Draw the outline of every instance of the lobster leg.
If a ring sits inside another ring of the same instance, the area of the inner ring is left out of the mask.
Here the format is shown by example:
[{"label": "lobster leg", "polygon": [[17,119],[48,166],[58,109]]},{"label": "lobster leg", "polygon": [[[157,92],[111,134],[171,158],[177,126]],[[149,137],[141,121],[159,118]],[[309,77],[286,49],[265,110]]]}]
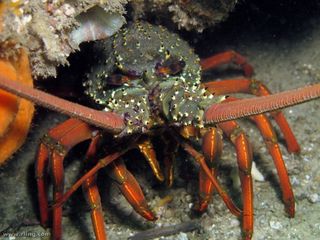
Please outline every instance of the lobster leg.
[{"label": "lobster leg", "polygon": [[268,118],[262,114],[250,117],[255,123],[260,131],[263,137],[268,150],[273,159],[275,165],[278,173],[280,185],[283,193],[283,200],[285,204],[285,208],[290,217],[294,217],[295,213],[295,207],[294,196],[292,188],[288,174],[282,155],[280,148],[278,144],[277,138],[272,126]]},{"label": "lobster leg", "polygon": [[91,211],[91,218],[95,235],[97,240],[106,240],[107,238],[105,231],[103,214],[100,196],[96,182],[96,176],[98,175],[96,175],[89,177],[82,185],[83,192],[84,192],[86,196],[86,199],[90,207]]},{"label": "lobster leg", "polygon": [[230,50],[229,51],[223,52],[204,59],[200,59],[200,64],[202,68],[204,71],[215,68],[221,65],[230,63],[234,63],[240,66],[243,70],[245,76],[247,77],[251,77],[253,73],[253,68],[247,61],[243,56],[234,51]]},{"label": "lobster leg", "polygon": [[[211,128],[207,130],[202,139],[202,150],[204,154],[207,164],[211,171],[212,175],[216,178],[217,174],[216,165],[216,160],[221,157],[222,148],[223,144],[221,135],[216,128]],[[211,181],[206,174],[202,168],[199,171],[199,204],[194,208],[200,212],[204,212],[207,208],[212,196],[213,190],[214,192],[214,187]]]},{"label": "lobster leg", "polygon": [[218,125],[223,131],[231,141],[234,145],[236,149],[238,165],[242,191],[243,210],[242,219],[242,227],[243,235],[244,239],[251,239],[253,232],[253,185],[251,173],[252,158],[253,158],[251,146],[247,138],[247,137],[236,122],[237,121],[229,121],[218,124]]},{"label": "lobster leg", "polygon": [[121,151],[115,152],[106,156],[103,158],[98,160],[98,162],[89,170],[79,179],[68,189],[60,200],[55,202],[52,207],[57,207],[62,206],[77,189],[89,178],[95,175],[100,169],[105,167],[109,165],[111,163],[116,160],[129,150],[132,147],[130,147]]},{"label": "lobster leg", "polygon": [[[95,235],[97,240],[106,240],[107,238],[104,225],[104,220],[101,202],[100,196],[96,182],[97,174],[96,174],[86,179],[82,186],[83,191],[86,197],[87,203],[89,204],[91,211],[91,218]],[[97,134],[93,136],[90,144],[86,154],[86,162],[91,165],[96,164],[97,160],[94,160],[94,156],[97,151],[97,146],[98,142],[101,138],[101,134]]]},{"label": "lobster leg", "polygon": [[175,139],[170,137],[171,136],[163,135],[161,137],[164,143],[163,155],[163,159],[165,170],[166,185],[169,187],[171,187],[173,183],[174,177],[174,168],[175,154],[177,150],[179,145]]},{"label": "lobster leg", "polygon": [[277,139],[276,135],[270,122],[268,118],[262,114],[250,117],[256,124],[261,133],[263,137],[270,154],[272,157],[278,173],[280,185],[283,193],[283,200],[285,204],[285,208],[290,217],[294,217],[295,213],[295,205],[294,196],[292,188],[288,174],[282,155]]},{"label": "lobster leg", "polygon": [[207,176],[211,181],[214,187],[217,191],[217,192],[220,196],[232,214],[233,214],[238,217],[240,217],[242,213],[242,211],[234,204],[232,200],[221,186],[218,181],[217,178],[212,175],[211,172],[206,163],[205,158],[202,154],[195,150],[191,145],[184,141],[180,141],[180,144],[185,151],[193,157],[195,158],[195,159],[199,164],[202,169],[203,169]]},{"label": "lobster leg", "polygon": [[[212,81],[213,82],[203,83],[203,84],[209,91],[218,95],[228,94],[233,93],[242,93],[253,94],[257,96],[266,96],[271,94],[267,87],[259,81],[254,79],[241,78],[239,79],[230,79],[216,82]],[[299,152],[300,148],[294,135],[284,115],[281,111],[278,111],[270,113],[280,128],[284,136],[287,146],[289,152]]]},{"label": "lobster leg", "polygon": [[[74,119],[70,119],[50,130],[48,135],[45,135],[40,146],[36,166],[36,171],[38,190],[38,196],[40,208],[40,212],[41,224],[45,227],[48,223],[48,217],[49,213],[48,208],[48,201],[46,183],[47,175],[47,171],[46,167],[49,163],[48,158],[50,155],[51,159],[51,166],[53,178],[53,200],[56,201],[60,199],[63,195],[63,160],[69,150],[78,143],[91,138],[93,130],[89,125],[79,120]],[[53,219],[52,223],[53,227],[52,231],[54,239],[61,239],[62,231],[61,227],[62,213],[62,207],[60,206],[53,209],[52,215]]]},{"label": "lobster leg", "polygon": [[38,154],[35,168],[38,192],[38,198],[40,213],[40,222],[43,227],[48,227],[49,223],[49,214],[48,203],[47,188],[48,178],[47,169],[49,157],[49,151],[47,147],[42,143],[41,143],[38,150]]},{"label": "lobster leg", "polygon": [[[219,134],[216,129],[212,129],[207,131],[204,136],[202,147],[205,156],[197,151],[189,144],[185,141],[178,141],[184,150],[197,160],[200,166],[199,178],[200,190],[200,198],[199,205],[194,207],[201,212],[205,210],[210,199],[213,191],[215,188],[221,197],[230,211],[235,215],[239,217],[241,214],[241,210],[236,207],[232,200],[220,185],[216,177],[216,174],[213,163],[213,159],[217,158],[222,150],[222,140]],[[192,137],[198,138],[201,134],[200,130],[192,126],[184,126],[180,131],[180,133],[183,137],[188,139]],[[207,161],[209,161],[209,166],[212,168],[207,167]]]},{"label": "lobster leg", "polygon": [[[205,130],[202,139],[202,151],[204,155],[206,163],[210,170],[212,176],[216,179],[217,173],[216,174],[215,164],[216,160],[221,156],[223,142],[222,144],[222,136],[216,128],[210,128]],[[195,210],[200,212],[204,212],[207,208],[212,196],[215,187],[214,186],[212,181],[206,172],[204,168],[200,168],[199,173],[199,202],[195,206]],[[185,138],[189,139],[190,137],[194,137],[198,138],[202,135],[201,131],[193,126],[187,126],[180,129],[180,134]]]},{"label": "lobster leg", "polygon": [[155,221],[156,218],[151,210],[149,209],[143,193],[138,183],[134,177],[127,169],[124,164],[122,160],[118,160],[111,163],[111,168],[109,172],[109,176],[116,181],[119,188],[127,200],[135,210],[138,213],[143,217],[150,221]]},{"label": "lobster leg", "polygon": [[[64,184],[63,180],[64,177],[63,162],[65,155],[60,155],[59,153],[53,152],[51,156],[51,166],[53,173],[53,201],[57,201],[59,199],[63,196]],[[61,240],[62,238],[62,205],[61,207],[55,208],[52,211],[52,238],[55,240]]]},{"label": "lobster leg", "polygon": [[[253,116],[249,118],[254,121],[264,139],[264,141],[269,152],[272,157],[278,173],[281,189],[283,193],[283,199],[285,206],[286,211],[290,217],[294,217],[295,213],[295,205],[294,196],[292,188],[288,174],[282,155],[278,142],[276,134],[274,131],[270,121],[266,115],[262,114]],[[233,97],[229,97],[225,102],[240,100],[237,98]]]},{"label": "lobster leg", "polygon": [[159,164],[156,158],[156,154],[151,141],[147,138],[145,138],[137,144],[140,151],[144,156],[147,160],[154,174],[158,180],[162,182],[164,179],[163,175],[160,168]]}]

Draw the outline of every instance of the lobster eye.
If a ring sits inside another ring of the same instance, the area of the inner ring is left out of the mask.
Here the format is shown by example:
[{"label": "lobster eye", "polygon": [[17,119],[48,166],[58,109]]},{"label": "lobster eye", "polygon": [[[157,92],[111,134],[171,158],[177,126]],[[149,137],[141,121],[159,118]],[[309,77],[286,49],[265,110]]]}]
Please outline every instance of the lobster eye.
[{"label": "lobster eye", "polygon": [[181,60],[172,59],[168,59],[162,63],[157,63],[155,67],[155,71],[158,76],[173,75],[173,76],[176,75],[180,74],[183,70],[186,64],[185,61]]}]

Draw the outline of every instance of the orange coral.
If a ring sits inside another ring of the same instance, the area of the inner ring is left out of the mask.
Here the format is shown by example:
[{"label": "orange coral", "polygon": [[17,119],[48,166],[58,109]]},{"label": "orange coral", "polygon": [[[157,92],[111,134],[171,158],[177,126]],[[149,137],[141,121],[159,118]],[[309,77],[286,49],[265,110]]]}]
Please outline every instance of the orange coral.
[{"label": "orange coral", "polygon": [[[31,124],[32,116],[33,118],[34,107],[32,103],[8,93],[0,90],[0,159],[0,165],[4,163],[24,142]],[[20,82],[29,86],[33,86],[33,82],[29,65],[28,55],[24,49],[20,49],[17,58],[5,59],[0,59],[0,74],[14,81]]]}]

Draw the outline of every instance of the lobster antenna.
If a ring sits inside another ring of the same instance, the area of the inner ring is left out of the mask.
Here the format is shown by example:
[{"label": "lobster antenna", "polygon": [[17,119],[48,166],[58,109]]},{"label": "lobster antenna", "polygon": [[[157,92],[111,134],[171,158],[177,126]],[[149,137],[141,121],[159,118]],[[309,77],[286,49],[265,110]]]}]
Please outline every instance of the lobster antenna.
[{"label": "lobster antenna", "polygon": [[105,112],[92,109],[69,101],[59,98],[44,92],[19,83],[11,80],[0,74],[0,88],[6,91],[26,99],[46,108],[68,115],[68,116],[77,118],[83,121],[98,127],[115,132],[120,132],[124,129],[125,125],[122,117],[117,114],[109,112]]},{"label": "lobster antenna", "polygon": [[[205,113],[205,120],[207,124],[222,122],[259,114],[277,110],[313,100],[320,97],[320,83],[312,85],[267,96],[257,97],[232,102],[215,104],[210,106]],[[41,91],[8,79],[0,74],[0,88],[18,96],[34,102],[39,105],[66,115],[77,118],[92,125],[106,129],[115,132],[121,132],[125,126],[123,119],[117,114],[109,112],[98,111],[51,95]]]},{"label": "lobster antenna", "polygon": [[320,84],[315,84],[313,85],[307,86],[300,88],[286,91],[267,96],[257,97],[235,101],[223,103],[215,104],[210,106],[205,113],[205,120],[207,124],[216,123],[236,119],[268,112],[277,110],[299,104],[315,99],[320,97]]}]

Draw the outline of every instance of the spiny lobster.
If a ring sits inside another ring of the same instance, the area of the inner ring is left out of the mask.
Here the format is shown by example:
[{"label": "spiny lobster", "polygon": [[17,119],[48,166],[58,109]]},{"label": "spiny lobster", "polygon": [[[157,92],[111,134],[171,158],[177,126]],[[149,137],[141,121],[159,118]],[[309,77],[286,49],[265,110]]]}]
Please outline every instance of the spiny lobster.
[{"label": "spiny lobster", "polygon": [[[199,201],[196,208],[201,212],[206,210],[215,189],[232,213],[242,219],[243,239],[251,239],[253,232],[253,190],[251,173],[252,155],[251,146],[245,134],[234,119],[250,117],[257,125],[271,154],[278,172],[285,208],[290,217],[294,217],[295,211],[294,197],[289,179],[274,131],[265,113],[269,112],[281,129],[290,152],[299,152],[299,146],[284,116],[279,109],[315,99],[320,97],[320,84],[271,95],[269,90],[260,82],[250,78],[254,70],[239,53],[229,51],[200,60],[187,43],[174,34],[162,27],[140,22],[123,29],[111,39],[96,43],[95,50],[97,61],[84,84],[86,93],[100,110],[79,105],[20,84],[10,80],[0,73],[0,88],[47,108],[68,115],[72,118],[52,129],[45,135],[40,144],[36,168],[41,225],[48,226],[52,214],[52,239],[62,239],[62,205],[78,187],[82,187],[91,208],[91,215],[96,239],[106,239],[100,196],[97,188],[96,177],[99,169],[108,166],[110,176],[118,185],[122,193],[137,212],[148,220],[156,220],[153,212],[149,209],[141,188],[133,176],[126,168],[121,156],[132,148],[138,148],[147,160],[154,174],[159,181],[167,180],[167,184],[171,187],[173,180],[174,155],[179,145],[199,163]],[[221,131],[229,138],[236,148],[242,192],[243,209],[239,209],[218,182],[215,164],[222,150],[222,140]],[[86,173],[65,193],[63,187],[64,174],[63,160],[70,149],[84,140],[91,140],[85,157],[88,168]],[[244,78],[205,82],[201,82],[201,73],[227,63],[236,63],[244,72]],[[152,138],[161,138],[164,143],[164,158],[165,174],[163,174],[152,144]],[[47,167],[51,165],[53,188],[53,208],[49,208],[47,192]],[[247,99],[241,99],[223,96],[231,93],[249,93],[259,97]],[[193,145],[201,137],[202,152],[198,151]],[[107,147],[101,147],[100,143],[107,139],[111,139]],[[97,152],[106,153],[105,157],[97,159]]]}]

